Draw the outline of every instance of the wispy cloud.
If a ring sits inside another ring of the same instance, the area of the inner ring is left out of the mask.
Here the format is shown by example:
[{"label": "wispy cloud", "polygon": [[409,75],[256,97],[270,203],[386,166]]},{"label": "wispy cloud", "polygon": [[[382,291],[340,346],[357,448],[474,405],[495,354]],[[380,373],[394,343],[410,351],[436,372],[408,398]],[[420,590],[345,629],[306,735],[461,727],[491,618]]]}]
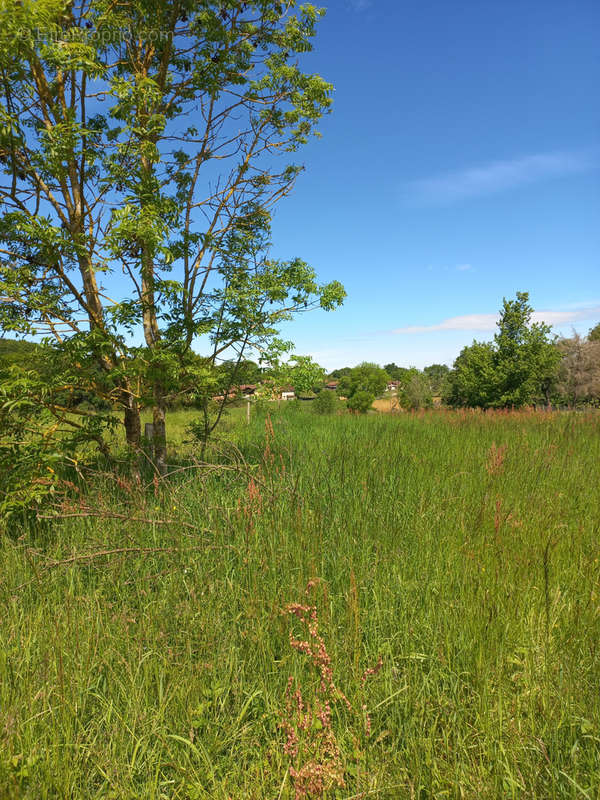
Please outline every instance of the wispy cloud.
[{"label": "wispy cloud", "polygon": [[468,263],[465,263],[457,265],[456,270],[461,272],[468,271],[472,270],[472,265]]},{"label": "wispy cloud", "polygon": [[598,167],[598,159],[592,153],[580,151],[535,154],[510,160],[495,161],[490,163],[413,181],[405,185],[405,193],[408,200],[426,205],[445,204],[467,198],[492,194],[541,181],[586,171]]},{"label": "wispy cloud", "polygon": [[[393,330],[392,333],[399,334],[413,334],[447,330],[456,331],[494,331],[499,318],[498,314],[483,313],[466,315],[449,318],[433,325],[404,327]],[[567,310],[555,310],[537,311],[533,313],[532,318],[533,322],[544,322],[550,325],[566,325],[581,321],[596,321],[600,316],[600,305],[590,307]]]}]

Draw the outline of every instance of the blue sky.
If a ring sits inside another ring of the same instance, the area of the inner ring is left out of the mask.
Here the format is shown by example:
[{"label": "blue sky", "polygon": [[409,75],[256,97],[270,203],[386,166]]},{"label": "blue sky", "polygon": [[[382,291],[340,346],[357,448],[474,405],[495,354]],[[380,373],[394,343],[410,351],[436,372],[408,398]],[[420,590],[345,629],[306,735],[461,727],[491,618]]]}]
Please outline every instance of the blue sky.
[{"label": "blue sky", "polygon": [[306,168],[291,196],[278,207],[274,222],[274,256],[285,258],[300,256],[315,266],[321,279],[342,280],[349,294],[343,308],[333,313],[313,312],[285,326],[284,334],[296,343],[295,353],[310,354],[329,369],[368,360],[420,366],[435,362],[451,363],[464,344],[491,337],[502,298],[526,290],[540,316],[567,335],[573,328],[584,333],[600,319],[600,105],[596,97],[600,78],[600,5],[594,0],[568,3],[552,0],[498,3],[487,0],[419,2],[388,0],[331,0],[305,66],[335,84],[334,109],[321,126],[323,137],[301,151]]}]

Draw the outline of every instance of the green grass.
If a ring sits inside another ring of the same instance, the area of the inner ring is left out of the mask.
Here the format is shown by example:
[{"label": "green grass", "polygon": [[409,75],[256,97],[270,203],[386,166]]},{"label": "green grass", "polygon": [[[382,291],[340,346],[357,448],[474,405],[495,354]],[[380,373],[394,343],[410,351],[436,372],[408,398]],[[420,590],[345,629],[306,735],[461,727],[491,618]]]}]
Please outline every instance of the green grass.
[{"label": "green grass", "polygon": [[[338,704],[332,721],[344,765],[346,788],[329,791],[329,798],[599,798],[600,781],[600,415],[452,413],[319,417],[292,404],[273,414],[274,437],[265,436],[265,419],[257,414],[246,427],[241,411],[229,419],[226,439],[235,442],[226,471],[200,467],[176,473],[168,490],[138,494],[101,478],[93,493],[95,506],[138,519],[67,517],[55,523],[23,528],[20,536],[0,542],[0,798],[191,798],[276,800],[295,796],[280,728],[288,676],[295,675],[306,699],[315,694],[316,674],[289,642],[290,619],[281,610],[291,601],[306,602],[304,588],[311,577],[320,579],[313,596],[337,683],[355,708],[367,705],[373,725],[367,738],[360,717]],[[195,452],[184,431],[191,412],[172,414],[173,457]],[[360,675],[381,656],[384,667],[361,687]],[[82,556],[129,547],[89,559]]]}]

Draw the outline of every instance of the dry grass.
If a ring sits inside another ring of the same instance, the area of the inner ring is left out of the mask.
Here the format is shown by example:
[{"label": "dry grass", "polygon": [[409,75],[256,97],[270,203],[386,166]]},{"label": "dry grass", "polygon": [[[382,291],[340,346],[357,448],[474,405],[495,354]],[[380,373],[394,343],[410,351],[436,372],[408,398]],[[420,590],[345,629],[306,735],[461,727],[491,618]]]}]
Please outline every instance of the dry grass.
[{"label": "dry grass", "polygon": [[403,410],[400,406],[398,399],[396,395],[388,394],[390,395],[375,399],[372,406],[376,411],[384,413],[401,413]]}]

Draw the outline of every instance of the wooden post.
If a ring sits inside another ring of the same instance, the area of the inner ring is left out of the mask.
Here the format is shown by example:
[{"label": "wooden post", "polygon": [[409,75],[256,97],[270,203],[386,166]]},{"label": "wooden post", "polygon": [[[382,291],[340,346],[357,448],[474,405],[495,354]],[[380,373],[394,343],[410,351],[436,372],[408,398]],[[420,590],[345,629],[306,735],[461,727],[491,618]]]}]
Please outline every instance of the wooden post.
[{"label": "wooden post", "polygon": [[248,425],[250,422],[250,400],[248,400],[247,402],[246,417],[246,421]]}]

